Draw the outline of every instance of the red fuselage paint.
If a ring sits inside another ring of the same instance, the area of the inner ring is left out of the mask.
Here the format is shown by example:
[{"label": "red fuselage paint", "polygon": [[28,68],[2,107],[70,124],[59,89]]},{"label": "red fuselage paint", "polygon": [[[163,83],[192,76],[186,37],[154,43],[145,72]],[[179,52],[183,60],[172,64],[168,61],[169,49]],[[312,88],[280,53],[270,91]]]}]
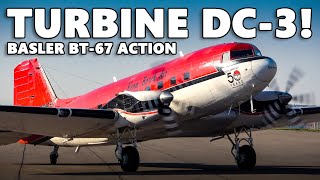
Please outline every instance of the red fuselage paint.
[{"label": "red fuselage paint", "polygon": [[[237,51],[240,50],[252,50],[257,47],[253,45],[244,43],[227,43],[213,46],[196,51],[163,64],[144,71],[139,73],[102,87],[81,96],[69,99],[71,100],[58,100],[55,105],[57,107],[84,108],[95,109],[104,105],[116,96],[119,92],[128,91],[145,91],[149,86],[151,90],[164,90],[182,83],[189,81],[211,74],[215,73],[218,71],[214,65],[219,65],[222,61],[222,57],[223,53],[233,50]],[[173,76],[176,80],[176,84],[172,84],[170,80]],[[158,83],[163,82],[162,88],[158,89]],[[185,80],[185,73],[189,73],[189,78]]]}]

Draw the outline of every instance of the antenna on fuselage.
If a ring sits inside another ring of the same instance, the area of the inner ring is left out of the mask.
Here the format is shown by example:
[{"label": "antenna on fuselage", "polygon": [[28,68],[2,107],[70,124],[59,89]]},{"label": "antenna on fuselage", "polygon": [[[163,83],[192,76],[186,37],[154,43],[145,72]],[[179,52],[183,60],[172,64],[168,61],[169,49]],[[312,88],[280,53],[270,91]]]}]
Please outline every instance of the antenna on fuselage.
[{"label": "antenna on fuselage", "polygon": [[179,51],[179,53],[180,57],[184,57],[184,55],[182,51]]},{"label": "antenna on fuselage", "polygon": [[113,81],[116,82],[117,82],[117,79],[114,75],[113,77]]}]

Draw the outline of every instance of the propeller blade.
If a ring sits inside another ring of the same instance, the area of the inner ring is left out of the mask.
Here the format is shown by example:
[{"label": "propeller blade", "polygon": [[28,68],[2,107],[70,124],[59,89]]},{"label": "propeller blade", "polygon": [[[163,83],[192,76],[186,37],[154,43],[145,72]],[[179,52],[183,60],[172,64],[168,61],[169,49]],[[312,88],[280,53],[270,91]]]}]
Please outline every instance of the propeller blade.
[{"label": "propeller blade", "polygon": [[289,92],[294,86],[303,76],[303,75],[302,71],[297,68],[293,68],[292,72],[291,73],[287,82],[286,88],[286,92]]},{"label": "propeller blade", "polygon": [[314,98],[314,94],[312,93],[305,93],[307,94],[294,95],[292,99],[295,102],[307,104],[313,104],[315,99]]},{"label": "propeller blade", "polygon": [[276,79],[273,79],[269,85],[270,88],[275,91],[280,91],[280,89]]}]

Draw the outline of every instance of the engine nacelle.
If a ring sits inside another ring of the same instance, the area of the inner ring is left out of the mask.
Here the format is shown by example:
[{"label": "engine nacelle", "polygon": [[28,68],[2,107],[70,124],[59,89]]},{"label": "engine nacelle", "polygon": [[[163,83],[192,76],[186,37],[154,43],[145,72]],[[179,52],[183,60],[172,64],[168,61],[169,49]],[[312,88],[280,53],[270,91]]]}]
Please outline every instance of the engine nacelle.
[{"label": "engine nacelle", "polygon": [[147,101],[159,99],[162,92],[160,91],[139,91],[135,92],[127,91],[123,91],[125,92],[121,92],[117,94],[117,96],[121,95],[130,96],[134,98],[139,101]]}]

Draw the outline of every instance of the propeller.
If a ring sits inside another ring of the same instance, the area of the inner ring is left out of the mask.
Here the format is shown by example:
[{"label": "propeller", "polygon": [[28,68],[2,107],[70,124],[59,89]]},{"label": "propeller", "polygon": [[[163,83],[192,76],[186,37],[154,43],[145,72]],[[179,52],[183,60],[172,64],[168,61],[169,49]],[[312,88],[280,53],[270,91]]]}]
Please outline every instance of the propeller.
[{"label": "propeller", "polygon": [[[296,67],[294,67],[291,72],[287,81],[285,89],[285,93],[287,93],[285,96],[279,97],[280,101],[282,97],[283,101],[281,102],[285,102],[289,103],[291,101],[303,104],[309,104],[314,103],[315,97],[314,93],[307,93],[292,95],[292,100],[291,98],[288,102],[289,97],[288,96],[289,93],[304,76],[304,74],[301,70]],[[272,79],[274,80],[269,84],[269,87],[275,91],[280,91],[280,87],[276,79]]]},{"label": "propeller", "polygon": [[[279,99],[285,106],[286,104],[285,109],[286,115],[291,123],[290,127],[291,126],[296,126],[300,124],[301,126],[299,127],[303,127],[305,123],[303,121],[303,117],[302,119],[300,115],[304,112],[300,109],[296,109],[290,108],[294,106],[288,105],[290,101],[295,102],[296,102],[300,104],[313,104],[315,101],[315,94],[313,93],[306,93],[296,94],[291,96],[289,93],[304,76],[304,74],[301,70],[296,67],[294,68],[293,68],[286,83],[285,92],[281,92],[283,93],[279,95]],[[269,87],[274,90],[278,93],[282,93],[278,91],[280,89],[276,79],[275,79],[270,83]]]},{"label": "propeller", "polygon": [[294,67],[290,75],[286,85],[286,90],[284,91],[289,92],[296,84],[304,75],[302,72],[302,71],[295,67],[295,69]]},{"label": "propeller", "polygon": [[276,91],[280,91],[280,89],[276,79],[274,78],[269,85],[270,88]]},{"label": "propeller", "polygon": [[299,103],[314,104],[315,100],[315,96],[314,93],[306,93],[304,94],[294,95],[292,100]]}]

